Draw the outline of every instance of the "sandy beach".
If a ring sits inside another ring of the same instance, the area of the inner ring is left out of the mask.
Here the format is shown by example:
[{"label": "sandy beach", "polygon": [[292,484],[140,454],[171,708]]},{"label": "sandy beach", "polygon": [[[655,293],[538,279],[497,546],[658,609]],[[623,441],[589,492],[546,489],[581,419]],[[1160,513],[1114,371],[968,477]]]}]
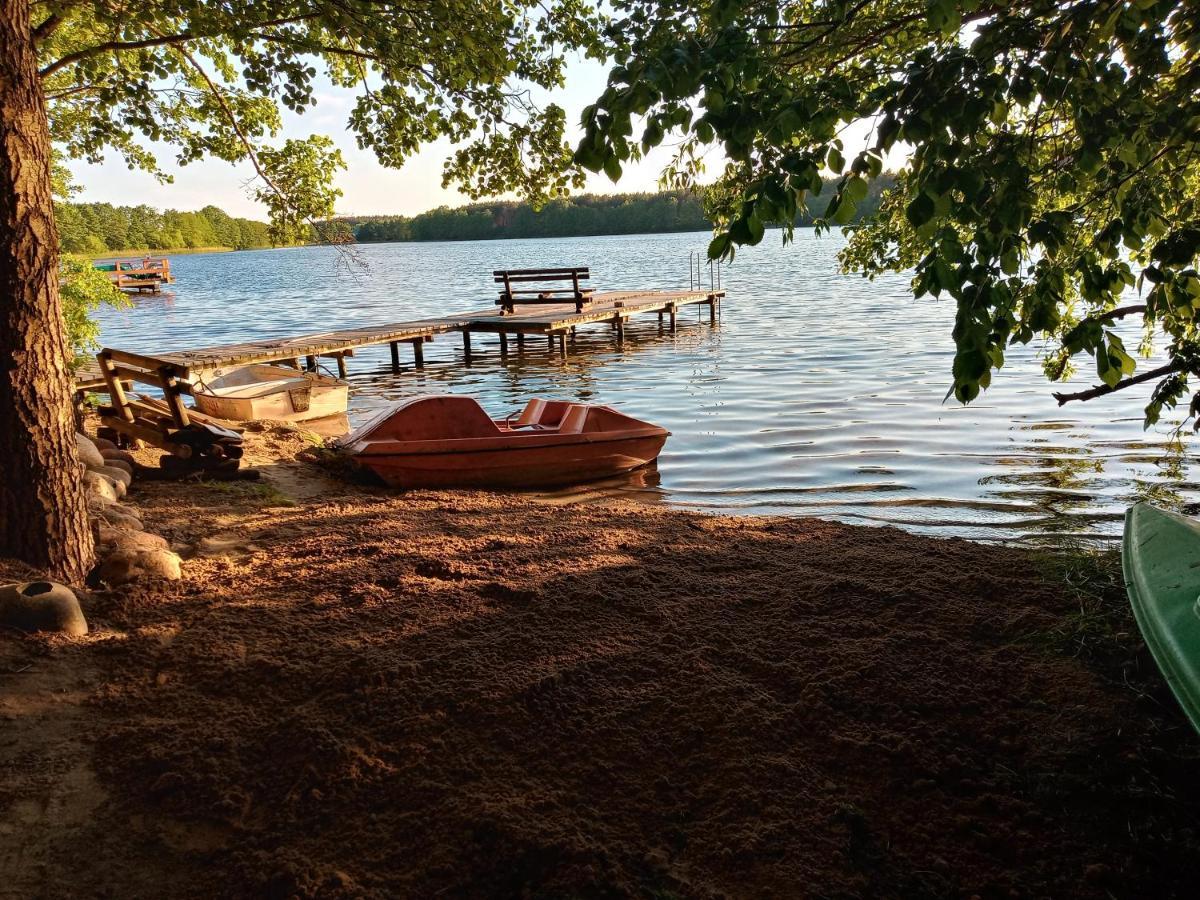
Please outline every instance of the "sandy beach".
[{"label": "sandy beach", "polygon": [[[1068,557],[801,518],[712,516],[629,504],[555,505],[516,495],[387,491],[340,480],[315,463],[312,440],[281,426],[247,433],[247,462],[263,472],[259,483],[137,482],[128,499],[185,559],[183,580],[94,590],[83,599],[92,634],[77,640],[0,633],[0,897],[285,897],[580,896],[727,897],[1169,897],[1190,894],[1200,865],[1200,745],[1157,674],[1128,613],[1115,555]],[[34,573],[0,562],[0,580],[20,580]]]}]

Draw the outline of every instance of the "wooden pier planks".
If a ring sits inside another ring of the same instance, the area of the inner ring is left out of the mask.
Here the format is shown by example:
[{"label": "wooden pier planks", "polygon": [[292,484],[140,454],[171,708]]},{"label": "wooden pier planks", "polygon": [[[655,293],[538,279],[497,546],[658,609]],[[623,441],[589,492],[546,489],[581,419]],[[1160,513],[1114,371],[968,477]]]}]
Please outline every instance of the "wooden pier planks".
[{"label": "wooden pier planks", "polygon": [[513,313],[501,315],[496,309],[465,313],[450,317],[462,330],[471,331],[511,333],[555,333],[579,326],[627,319],[634,315],[653,312],[668,311],[673,307],[689,305],[707,305],[722,298],[724,291],[658,291],[645,290],[599,292],[592,295],[592,302],[577,313],[573,302],[554,305],[527,306],[517,305]]},{"label": "wooden pier planks", "polygon": [[[668,313],[674,321],[676,309],[683,306],[707,305],[711,308],[723,298],[725,291],[640,290],[596,292],[580,313],[572,302],[552,305],[516,305],[513,313],[502,315],[497,307],[436,318],[331,331],[289,338],[257,340],[219,346],[145,354],[111,350],[114,360],[130,360],[149,369],[170,368],[175,378],[187,380],[213,370],[328,356],[352,355],[355,348],[388,343],[393,345],[393,364],[399,365],[394,345],[412,342],[418,366],[423,360],[421,344],[437,335],[458,331],[464,334],[464,346],[468,346],[471,331],[523,335],[528,333],[560,336],[575,327],[598,323],[614,323],[623,329],[623,322],[632,316],[645,313]],[[105,390],[106,383],[97,363],[87,363],[76,374],[76,391]]]},{"label": "wooden pier planks", "polygon": [[352,352],[355,348],[378,344],[423,341],[442,333],[457,330],[457,326],[445,320],[421,320],[409,322],[339,330],[282,339],[269,339],[203,348],[158,353],[148,359],[175,367],[181,377],[191,377],[211,370],[231,368],[310,357],[342,355]]}]

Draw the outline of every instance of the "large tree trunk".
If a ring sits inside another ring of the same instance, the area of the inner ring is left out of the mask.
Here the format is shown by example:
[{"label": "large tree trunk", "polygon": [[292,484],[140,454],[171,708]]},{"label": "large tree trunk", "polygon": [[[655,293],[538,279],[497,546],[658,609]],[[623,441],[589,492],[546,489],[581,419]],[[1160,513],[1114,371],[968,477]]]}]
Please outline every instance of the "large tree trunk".
[{"label": "large tree trunk", "polygon": [[0,0],[0,556],[16,557],[68,581],[81,581],[93,559],[93,546],[76,452],[64,323],[59,290],[58,243],[51,196],[51,149],[46,112],[31,34],[29,0]]}]

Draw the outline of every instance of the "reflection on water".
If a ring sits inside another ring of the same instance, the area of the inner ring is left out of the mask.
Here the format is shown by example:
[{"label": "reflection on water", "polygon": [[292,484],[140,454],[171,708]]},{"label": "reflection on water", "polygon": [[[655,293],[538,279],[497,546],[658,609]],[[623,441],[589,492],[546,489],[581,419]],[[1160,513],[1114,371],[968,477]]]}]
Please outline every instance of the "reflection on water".
[{"label": "reflection on water", "polygon": [[[610,403],[673,431],[657,467],[622,479],[540,496],[549,503],[631,496],[725,512],[811,514],[865,523],[889,523],[925,533],[1031,541],[1109,538],[1119,534],[1124,507],[1141,498],[1178,508],[1200,501],[1191,455],[1170,442],[1173,421],[1143,433],[1140,414],[1152,385],[1107,400],[1058,408],[1032,348],[1013,348],[992,389],[970,407],[942,403],[950,379],[952,304],[911,298],[906,275],[867,280],[837,274],[835,255],[843,239],[803,232],[789,249],[773,243],[741,252],[723,279],[729,294],[719,327],[700,324],[699,312],[682,316],[678,334],[663,330],[653,315],[634,320],[620,348],[607,324],[581,329],[565,361],[538,339],[501,358],[497,337],[475,335],[472,364],[466,366],[457,334],[441,337],[425,348],[426,368],[415,370],[407,354],[401,374],[392,374],[387,346],[358,350],[350,365],[352,423],[388,402],[422,392],[472,393],[497,417],[514,411],[531,395]],[[705,247],[705,234],[362,246],[371,271],[357,278],[340,273],[330,248],[181,256],[173,261],[174,297],[136,299],[133,310],[103,312],[104,343],[131,350],[151,351],[278,337],[431,316],[486,306],[492,298],[492,269],[587,263],[598,289],[686,286],[688,252]]]}]

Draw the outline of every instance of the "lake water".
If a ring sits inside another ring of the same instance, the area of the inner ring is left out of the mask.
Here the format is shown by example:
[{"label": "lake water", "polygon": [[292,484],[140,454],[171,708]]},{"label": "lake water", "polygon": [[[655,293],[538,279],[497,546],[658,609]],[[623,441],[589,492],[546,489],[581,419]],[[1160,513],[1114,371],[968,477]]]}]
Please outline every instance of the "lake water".
[{"label": "lake water", "polygon": [[[410,348],[403,346],[404,372],[392,374],[387,346],[364,348],[350,361],[352,421],[395,399],[422,393],[449,392],[473,394],[495,415],[508,414],[533,395],[606,403],[668,427],[673,433],[655,469],[553,496],[570,502],[617,495],[732,513],[806,514],[874,524],[888,523],[924,533],[1027,542],[1106,541],[1119,534],[1124,508],[1141,498],[1184,509],[1200,499],[1193,453],[1171,448],[1172,422],[1144,432],[1140,415],[1151,386],[1059,409],[1033,348],[1014,348],[990,390],[968,407],[944,399],[949,382],[954,304],[910,297],[907,275],[870,280],[839,274],[835,258],[844,238],[804,231],[786,248],[770,233],[762,246],[743,251],[721,274],[728,297],[717,328],[684,315],[677,335],[661,332],[653,315],[634,320],[620,349],[607,325],[581,329],[570,357],[561,361],[540,339],[502,360],[495,337],[474,334],[473,364],[465,366],[460,337],[451,333],[426,346],[426,368],[413,369]],[[174,294],[138,299],[131,310],[102,312],[102,340],[111,347],[152,352],[385,323],[481,308],[493,298],[492,269],[587,264],[596,289],[687,287],[689,252],[705,249],[708,235],[698,234],[366,245],[357,248],[368,269],[348,275],[331,247],[173,256]],[[1086,357],[1079,385],[1091,384]]]}]

